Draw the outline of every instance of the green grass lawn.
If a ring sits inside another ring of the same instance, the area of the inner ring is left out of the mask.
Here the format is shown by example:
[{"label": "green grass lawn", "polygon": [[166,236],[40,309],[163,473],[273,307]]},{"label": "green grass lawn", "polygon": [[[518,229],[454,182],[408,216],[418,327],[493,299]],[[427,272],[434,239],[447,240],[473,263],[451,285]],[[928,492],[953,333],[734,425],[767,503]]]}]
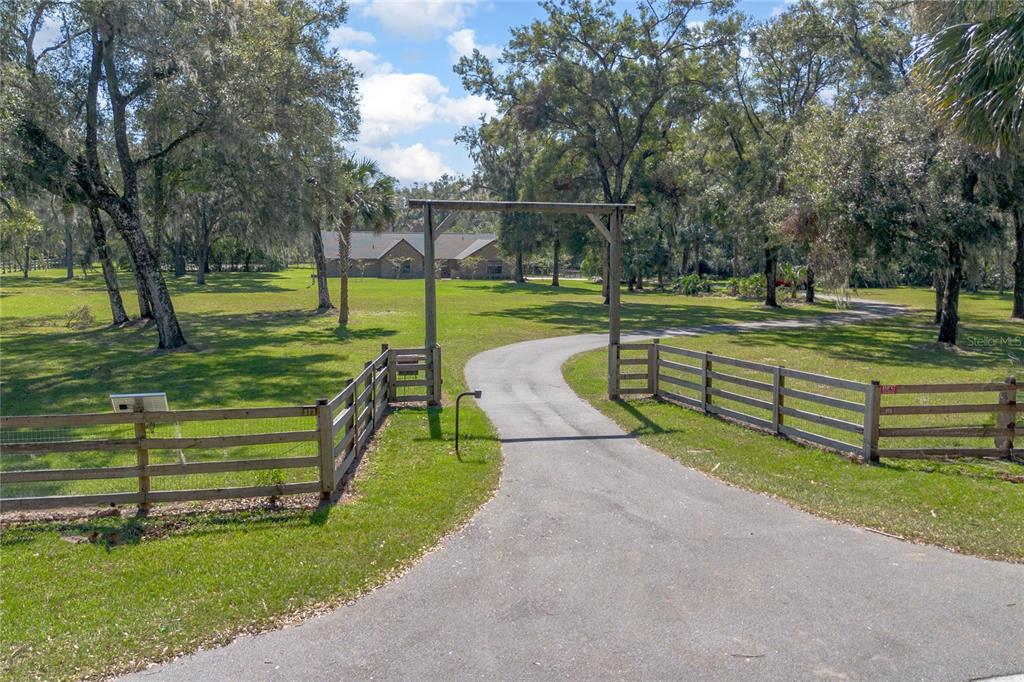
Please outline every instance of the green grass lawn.
[{"label": "green grass lawn", "polygon": [[[7,527],[0,541],[2,616],[0,651],[5,679],[68,679],[133,668],[278,623],[325,604],[337,604],[385,581],[471,515],[496,486],[502,461],[494,432],[477,407],[463,406],[464,462],[454,459],[452,409],[399,409],[389,418],[360,476],[341,504],[329,510],[255,508],[246,512],[203,513],[145,520],[97,518],[74,522]],[[333,316],[311,314],[316,298],[307,268],[277,273],[212,273],[205,288],[184,279],[169,283],[181,321],[194,352],[156,353],[153,329],[105,327],[110,315],[100,276],[65,283],[58,272],[33,272],[29,280],[5,276],[0,289],[0,399],[4,415],[108,411],[110,392],[166,391],[172,409],[309,403],[332,395],[387,343],[397,347],[422,345],[422,282],[356,279],[352,287],[352,324],[340,330]],[[464,362],[481,350],[530,338],[606,330],[606,311],[593,284],[566,280],[558,290],[539,283],[444,281],[438,285],[440,343],[444,346],[444,390],[449,397],[464,387]],[[624,330],[822,314],[828,306],[768,311],[751,302],[650,293],[623,294]],[[0,464],[5,470],[61,465],[98,465],[94,461],[4,456]],[[66,317],[86,305],[97,322],[83,330],[67,328]],[[71,544],[60,539],[61,534],[86,535],[94,531],[122,543]],[[244,485],[241,473],[230,478],[193,477],[191,485]],[[32,495],[38,489],[3,485],[3,495]],[[125,302],[133,307],[131,282],[124,278]]]},{"label": "green grass lawn", "polygon": [[[866,466],[770,435],[765,435],[670,403],[649,399],[608,402],[605,397],[605,353],[598,351],[577,356],[566,365],[565,374],[573,388],[627,430],[637,433],[644,442],[689,466],[742,487],[780,497],[795,506],[823,516],[986,557],[1019,562],[1024,559],[1024,468],[1020,464],[961,461],[955,463],[886,459],[878,466]],[[909,304],[918,310],[901,317],[850,325],[701,336],[663,340],[671,345],[859,381],[879,380],[883,383],[980,382],[1024,375],[1020,369],[1024,353],[1021,323],[1008,321],[1011,299],[990,294],[963,294],[961,306],[961,352],[936,348],[930,310],[934,294],[923,289],[859,290],[858,296]],[[970,422],[971,415],[941,417],[943,426]],[[923,396],[898,396],[884,404],[913,403]],[[918,417],[907,417],[884,425],[924,423]],[[929,445],[966,445],[969,441],[945,439]],[[890,441],[886,446],[907,447],[906,441]],[[749,376],[741,370],[727,369],[732,375]],[[932,402],[952,396],[924,396]],[[832,391],[832,395],[853,399],[852,395]],[[994,402],[990,393],[987,400],[979,396],[975,402]],[[800,388],[827,393],[824,387]],[[738,407],[757,416],[756,408]],[[814,411],[843,416],[819,407]],[[798,400],[786,403],[802,408]]]}]

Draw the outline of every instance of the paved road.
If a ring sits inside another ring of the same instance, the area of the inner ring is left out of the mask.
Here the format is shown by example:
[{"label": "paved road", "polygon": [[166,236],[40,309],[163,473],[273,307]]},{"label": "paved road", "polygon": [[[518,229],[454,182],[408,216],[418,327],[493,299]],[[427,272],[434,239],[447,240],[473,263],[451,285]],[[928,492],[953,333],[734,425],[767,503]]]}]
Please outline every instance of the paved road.
[{"label": "paved road", "polygon": [[963,680],[1024,672],[1024,566],[996,563],[905,543],[796,511],[773,499],[735,489],[682,466],[636,441],[574,395],[562,379],[560,365],[573,354],[605,344],[601,335],[582,335],[521,343],[480,354],[466,368],[469,384],[485,391],[481,404],[501,432],[506,466],[499,491],[468,527],[448,538],[403,577],[348,606],[295,627],[247,638],[140,674],[141,679],[177,680],[390,679],[742,679]]}]

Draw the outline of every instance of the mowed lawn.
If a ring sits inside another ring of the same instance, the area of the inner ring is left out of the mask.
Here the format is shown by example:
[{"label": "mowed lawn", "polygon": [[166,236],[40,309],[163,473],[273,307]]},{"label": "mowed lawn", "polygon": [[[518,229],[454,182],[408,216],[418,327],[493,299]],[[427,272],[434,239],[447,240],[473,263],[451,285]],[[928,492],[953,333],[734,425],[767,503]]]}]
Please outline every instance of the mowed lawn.
[{"label": "mowed lawn", "polygon": [[[470,516],[497,485],[501,464],[499,444],[482,413],[469,403],[463,405],[464,462],[453,456],[453,409],[399,409],[389,419],[355,483],[335,508],[273,510],[262,503],[247,511],[211,512],[148,519],[92,518],[75,522],[17,525],[4,529],[0,546],[2,617],[0,648],[4,678],[70,679],[131,669],[282,622],[325,605],[341,603],[390,578]],[[33,272],[29,280],[6,275],[0,288],[1,398],[4,415],[108,411],[110,392],[165,391],[173,409],[310,403],[333,394],[387,343],[400,347],[422,345],[422,281],[353,280],[351,325],[339,330],[334,315],[312,315],[316,299],[308,269],[296,268],[280,273],[212,273],[205,288],[188,278],[169,283],[191,351],[155,354],[155,332],[149,328],[108,329],[109,310],[99,274],[65,283],[58,272]],[[449,398],[465,387],[462,370],[468,358],[484,349],[531,338],[606,329],[606,313],[596,285],[565,280],[558,290],[541,283],[442,281],[438,287],[440,341],[443,347],[445,392]],[[829,313],[829,306],[768,311],[752,302],[645,293],[624,296],[623,329],[645,329]],[[68,315],[86,305],[95,321],[84,330],[67,327]],[[60,536],[95,533],[119,542],[71,544]],[[3,456],[3,469],[35,468],[29,457]],[[134,289],[124,277],[125,303],[134,307]],[[3,495],[34,494],[5,485]]]},{"label": "mowed lawn", "polygon": [[[884,458],[879,466],[866,466],[770,435],[766,435],[669,403],[651,399],[605,401],[605,353],[594,352],[575,357],[566,365],[565,374],[573,388],[627,430],[638,434],[644,442],[685,464],[742,487],[779,497],[795,506],[823,516],[989,558],[1024,563],[1024,466],[1017,463],[961,460],[954,463]],[[931,320],[934,293],[923,289],[901,289],[857,291],[861,297],[911,305],[912,314],[858,324],[665,339],[664,343],[719,355],[772,364],[863,382],[877,380],[884,384],[976,382],[999,381],[1011,375],[1024,381],[1024,326],[1009,319],[1010,296],[965,293],[961,300],[960,351],[941,349],[934,344],[936,329]],[[993,415],[887,418],[883,425],[995,426]],[[957,446],[992,447],[992,439],[946,439],[924,441],[888,440],[883,447]],[[884,404],[954,401],[949,395],[885,396]],[[787,400],[788,405],[851,420],[851,415]],[[960,402],[994,403],[995,393],[960,396]],[[829,392],[828,387],[803,385],[802,390]],[[830,437],[860,438],[836,430]],[[746,377],[744,371],[729,367],[728,373]],[[727,405],[760,416],[750,407]],[[835,395],[855,401],[856,395]]]}]

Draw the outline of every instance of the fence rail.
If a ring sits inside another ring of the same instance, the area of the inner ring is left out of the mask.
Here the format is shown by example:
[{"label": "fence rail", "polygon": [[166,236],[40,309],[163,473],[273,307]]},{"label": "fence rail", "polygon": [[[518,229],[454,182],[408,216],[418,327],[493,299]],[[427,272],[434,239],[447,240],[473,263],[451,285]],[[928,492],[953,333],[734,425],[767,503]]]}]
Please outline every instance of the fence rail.
[{"label": "fence rail", "polygon": [[[12,497],[0,496],[0,512],[104,505],[137,504],[144,512],[154,503],[289,495],[319,492],[325,499],[335,492],[386,417],[390,404],[440,399],[440,349],[391,349],[384,343],[379,354],[335,396],[307,405],[181,410],[161,412],[148,411],[0,417],[0,447],[5,459],[0,475],[2,485],[53,483],[137,479],[137,490],[74,494],[50,494]],[[307,470],[306,480],[275,482],[271,484],[162,490],[151,490],[152,478],[285,470]],[[314,454],[189,461],[185,453],[199,450],[308,443]],[[9,457],[61,454],[60,462],[69,464],[129,451],[135,451],[134,464],[123,466],[60,466],[52,468],[10,469]],[[257,420],[273,430],[257,433],[219,432],[214,435],[182,437],[179,428],[183,423],[204,424],[218,431],[240,431],[230,424]],[[114,429],[131,427],[132,437],[72,437],[74,432],[98,428]],[[152,463],[149,455],[154,451],[177,451],[179,461]],[[150,431],[160,425],[174,425],[179,431],[172,437],[157,437]],[[281,420],[304,420],[308,428],[283,430],[277,427]],[[24,440],[23,430],[46,430],[59,436]],[[416,394],[398,390],[415,385]],[[405,377],[426,375],[422,380]]]},{"label": "fence rail", "polygon": [[[946,439],[951,438],[992,439],[993,447],[980,447],[978,443],[967,447],[912,443],[913,447],[879,446],[878,456],[896,458],[949,458],[966,457],[988,459],[1003,459],[1021,456],[1022,450],[1014,448],[1016,417],[1023,407],[1016,402],[1017,391],[1016,378],[1010,377],[1001,382],[885,385],[879,387],[884,400],[891,400],[890,396],[943,396],[969,394],[982,394],[982,401],[949,403],[881,405],[879,412],[880,418],[904,417],[913,416],[925,418],[943,414],[941,423],[902,425],[878,424],[878,439]],[[950,415],[986,415],[992,415],[994,424],[949,424]],[[993,403],[984,394],[996,393]]]},{"label": "fence rail", "polygon": [[[1016,382],[1013,377],[1001,382],[881,385],[877,380],[866,383],[703,352],[666,346],[656,341],[645,343],[628,343],[610,347],[610,367],[616,374],[621,395],[651,395],[708,413],[720,415],[753,427],[875,461],[881,457],[904,458],[1007,458],[1020,456],[1024,449],[1014,449],[1015,419],[1024,407],[1016,403]],[[948,424],[947,415],[994,416],[996,424]],[[994,439],[992,448],[979,444],[917,443],[922,439],[979,439]],[[941,397],[946,402],[891,403],[895,396]],[[890,424],[890,420],[924,419],[938,415],[944,416],[943,423]],[[996,400],[967,402],[964,394],[998,393]]]}]

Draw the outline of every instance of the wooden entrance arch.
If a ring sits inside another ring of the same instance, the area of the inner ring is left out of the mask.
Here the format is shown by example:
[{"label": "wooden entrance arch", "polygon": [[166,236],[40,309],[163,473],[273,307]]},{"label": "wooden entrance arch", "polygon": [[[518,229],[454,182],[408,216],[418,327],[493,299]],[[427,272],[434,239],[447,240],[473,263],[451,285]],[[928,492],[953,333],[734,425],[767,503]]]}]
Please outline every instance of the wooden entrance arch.
[{"label": "wooden entrance arch", "polygon": [[[608,279],[609,315],[609,364],[608,387],[609,397],[615,398],[619,396],[617,358],[617,347],[620,342],[620,278],[622,246],[622,216],[636,212],[635,204],[533,202],[437,200],[411,199],[408,203],[410,208],[423,208],[425,213],[424,231],[425,327],[425,348],[434,353],[431,372],[433,379],[433,405],[440,401],[440,366],[437,339],[436,316],[436,288],[434,266],[434,240],[452,225],[456,212],[463,211],[556,213],[586,215],[607,241],[609,245]],[[437,221],[437,211],[447,212],[441,220]],[[609,216],[606,226],[603,216]]]}]

